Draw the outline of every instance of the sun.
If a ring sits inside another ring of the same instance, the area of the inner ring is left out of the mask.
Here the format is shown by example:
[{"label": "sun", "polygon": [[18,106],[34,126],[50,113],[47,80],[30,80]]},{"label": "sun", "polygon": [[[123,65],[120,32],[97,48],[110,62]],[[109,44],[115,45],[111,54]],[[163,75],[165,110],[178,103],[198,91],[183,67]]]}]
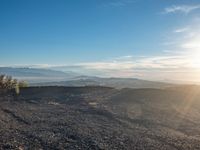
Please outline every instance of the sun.
[{"label": "sun", "polygon": [[195,50],[191,56],[191,57],[190,60],[191,58],[192,67],[197,68],[195,69],[200,69],[200,48],[199,50]]},{"label": "sun", "polygon": [[200,69],[200,38],[199,34],[197,35],[198,34],[196,33],[200,33],[200,30],[199,32],[196,32],[192,38],[184,42],[184,44],[182,44],[183,51],[185,51],[188,58],[189,58],[191,67],[195,69]]}]

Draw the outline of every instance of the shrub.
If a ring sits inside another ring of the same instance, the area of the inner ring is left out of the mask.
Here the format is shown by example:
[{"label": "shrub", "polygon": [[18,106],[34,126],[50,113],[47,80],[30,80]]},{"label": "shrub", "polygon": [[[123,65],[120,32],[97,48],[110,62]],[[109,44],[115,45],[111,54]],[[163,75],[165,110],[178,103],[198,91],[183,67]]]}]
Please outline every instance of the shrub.
[{"label": "shrub", "polygon": [[4,88],[4,81],[5,75],[0,75],[0,88]]},{"label": "shrub", "polygon": [[17,84],[15,88],[15,92],[18,96],[20,92],[20,89],[18,85]]},{"label": "shrub", "polygon": [[19,87],[28,87],[28,83],[25,81],[20,81],[18,84]]},{"label": "shrub", "polygon": [[20,88],[23,87],[28,87],[28,83],[24,81],[19,81],[16,79],[12,79],[12,78],[11,76],[1,75],[0,76],[0,88],[4,90],[10,90],[14,89],[17,95],[18,94],[20,93]]}]

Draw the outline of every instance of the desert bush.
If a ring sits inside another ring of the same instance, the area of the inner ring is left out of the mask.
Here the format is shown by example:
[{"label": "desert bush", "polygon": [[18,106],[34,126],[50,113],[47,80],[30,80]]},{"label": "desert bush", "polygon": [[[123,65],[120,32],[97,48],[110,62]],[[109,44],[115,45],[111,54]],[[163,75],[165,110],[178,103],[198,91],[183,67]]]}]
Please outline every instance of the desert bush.
[{"label": "desert bush", "polygon": [[12,89],[13,88],[12,85],[12,80],[13,80],[11,76],[6,76],[4,80],[4,88],[7,89]]},{"label": "desert bush", "polygon": [[5,75],[0,75],[0,88],[4,88],[4,81]]},{"label": "desert bush", "polygon": [[15,87],[15,93],[18,95],[20,92],[20,88],[17,84]]},{"label": "desert bush", "polygon": [[19,81],[16,79],[12,79],[12,78],[11,76],[1,75],[0,76],[0,88],[7,91],[7,90],[11,90],[14,89],[17,95],[18,94],[20,93],[20,88],[23,87],[28,87],[28,83],[24,81]]},{"label": "desert bush", "polygon": [[19,87],[28,87],[28,83],[25,81],[20,81],[18,84]]}]

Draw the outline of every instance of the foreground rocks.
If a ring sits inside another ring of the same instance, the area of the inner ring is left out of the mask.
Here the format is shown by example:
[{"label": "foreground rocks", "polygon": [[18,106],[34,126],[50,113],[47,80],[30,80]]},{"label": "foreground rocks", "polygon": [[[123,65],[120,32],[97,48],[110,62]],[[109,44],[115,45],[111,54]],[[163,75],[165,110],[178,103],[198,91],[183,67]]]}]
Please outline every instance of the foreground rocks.
[{"label": "foreground rocks", "polygon": [[145,149],[151,150],[158,149],[164,150],[189,149],[200,149],[200,95],[198,90],[191,89],[186,91],[182,90],[163,90],[147,89],[133,90],[129,89],[117,90],[111,88],[97,87],[72,88],[60,87],[47,87],[39,88],[35,87],[22,89],[20,95],[16,96],[13,92],[1,93],[0,98],[0,149],[14,149],[18,150],[29,149],[53,149],[89,149],[93,150],[108,149],[117,149],[121,150],[125,149],[136,150]]}]

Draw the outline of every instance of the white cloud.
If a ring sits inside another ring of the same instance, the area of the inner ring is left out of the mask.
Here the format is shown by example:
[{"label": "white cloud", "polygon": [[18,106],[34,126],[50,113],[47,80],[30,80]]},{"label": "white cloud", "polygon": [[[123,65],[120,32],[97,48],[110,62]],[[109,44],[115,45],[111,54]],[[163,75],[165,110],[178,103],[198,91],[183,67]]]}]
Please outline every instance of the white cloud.
[{"label": "white cloud", "polygon": [[[130,77],[146,79],[151,80],[162,80],[166,79],[170,80],[171,79],[176,80],[180,79],[185,80],[193,79],[194,80],[200,80],[197,78],[200,74],[200,70],[196,68],[200,67],[200,62],[192,60],[188,53],[171,53],[171,51],[167,51],[169,52],[162,55],[141,57],[131,56],[132,55],[126,56],[122,56],[108,60],[104,61],[88,62],[84,62],[71,65],[49,65],[45,64],[37,65],[32,65],[38,68],[47,68],[51,69],[76,72],[80,74],[93,76],[108,77],[126,77],[124,78]],[[124,59],[118,59],[122,57]]]},{"label": "white cloud", "polygon": [[188,31],[189,30],[191,29],[188,27],[184,27],[186,28],[181,28],[174,30],[174,33],[183,33]]},{"label": "white cloud", "polygon": [[185,49],[189,49],[192,50],[190,49],[194,50],[194,49],[198,50],[196,49],[200,50],[200,37],[196,37],[196,38],[189,40],[182,44],[181,47]]},{"label": "white cloud", "polygon": [[103,6],[110,7],[122,7],[130,4],[136,1],[134,0],[112,0],[103,4],[105,5]]},{"label": "white cloud", "polygon": [[114,59],[110,61],[90,62],[77,64],[77,65],[82,67],[89,75],[96,73],[95,75],[106,77],[135,77],[148,79],[159,80],[166,78],[170,78],[177,74],[178,73],[182,72],[187,73],[189,68],[191,68],[190,64],[191,64],[189,59],[183,55],[179,56],[179,55],[174,56],[170,55],[168,55],[163,56],[158,56],[138,57],[132,57],[132,59],[128,58],[123,60]]},{"label": "white cloud", "polygon": [[187,14],[195,10],[200,9],[200,5],[173,5],[173,6],[165,8],[164,13],[166,14],[173,13],[177,13],[178,12]]},{"label": "white cloud", "polygon": [[182,51],[191,53],[194,52],[200,51],[200,27],[198,26],[200,23],[200,21],[194,21],[196,22],[192,22],[194,23],[189,26],[191,27],[186,28],[182,28],[182,30],[180,29],[179,31],[181,32],[176,32],[177,34],[175,38],[177,38],[172,40],[180,39],[178,40],[180,41],[176,43],[177,47],[179,47]]},{"label": "white cloud", "polygon": [[[196,20],[191,21],[190,25],[188,25],[187,31],[186,29],[182,32],[176,32],[176,34],[173,34],[172,38],[170,39],[173,41],[178,41],[170,48],[173,48],[173,51],[168,51],[168,54],[171,55],[178,55],[183,57],[184,58],[183,61],[185,61],[185,66],[194,70],[200,70],[200,28],[199,23],[200,25],[200,20]],[[183,27],[182,29],[184,29]],[[193,74],[195,74],[194,72]]]}]

